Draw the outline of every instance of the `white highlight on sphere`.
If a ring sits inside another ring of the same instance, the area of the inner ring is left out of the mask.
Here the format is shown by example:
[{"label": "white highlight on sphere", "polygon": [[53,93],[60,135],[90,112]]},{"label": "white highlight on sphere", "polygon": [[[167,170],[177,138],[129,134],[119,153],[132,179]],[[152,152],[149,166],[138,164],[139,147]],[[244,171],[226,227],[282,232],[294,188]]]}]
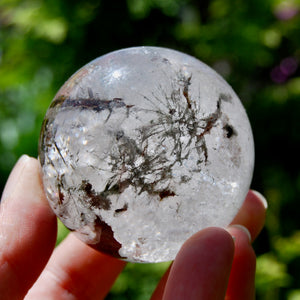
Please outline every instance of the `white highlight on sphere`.
[{"label": "white highlight on sphere", "polygon": [[254,162],[254,148],[251,128],[243,106],[231,87],[211,68],[191,56],[169,49],[153,47],[136,47],[113,52],[96,59],[82,68],[65,83],[54,98],[46,114],[41,133],[39,152],[45,190],[50,204],[56,214],[67,227],[75,231],[79,238],[102,252],[133,262],[157,262],[173,260],[185,240],[198,231],[209,226],[227,226],[241,207],[250,185]]}]

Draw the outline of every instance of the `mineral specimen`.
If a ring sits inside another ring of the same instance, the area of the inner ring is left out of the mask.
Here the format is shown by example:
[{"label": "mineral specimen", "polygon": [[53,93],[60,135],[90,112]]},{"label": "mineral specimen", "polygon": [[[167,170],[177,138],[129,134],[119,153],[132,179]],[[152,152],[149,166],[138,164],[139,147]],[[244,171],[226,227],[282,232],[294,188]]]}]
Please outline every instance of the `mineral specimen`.
[{"label": "mineral specimen", "polygon": [[195,58],[173,50],[154,47],[137,47],[112,52],[89,63],[72,76],[60,89],[48,109],[41,131],[39,154],[45,191],[51,206],[63,223],[77,234],[79,238],[102,252],[133,262],[156,262],[172,260],[185,240],[198,231],[209,226],[227,226],[242,205],[250,184],[254,162],[254,146],[250,125],[243,106],[230,86],[213,70]]}]

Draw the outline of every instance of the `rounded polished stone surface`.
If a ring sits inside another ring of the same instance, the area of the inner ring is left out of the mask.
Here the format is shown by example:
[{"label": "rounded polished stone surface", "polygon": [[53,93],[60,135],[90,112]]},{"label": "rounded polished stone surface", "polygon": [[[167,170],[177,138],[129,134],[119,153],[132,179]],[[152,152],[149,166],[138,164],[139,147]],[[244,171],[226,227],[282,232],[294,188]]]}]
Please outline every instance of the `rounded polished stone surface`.
[{"label": "rounded polished stone surface", "polygon": [[198,231],[209,226],[227,226],[241,207],[250,185],[254,162],[254,148],[251,128],[243,106],[231,87],[213,70],[195,58],[173,50],[154,47],[136,47],[113,52],[96,59],[82,68],[65,83],[54,98],[46,114],[40,137],[39,154],[45,191],[51,206],[63,223],[77,234],[79,238],[102,252],[133,262],[157,262],[173,260],[185,240]]}]

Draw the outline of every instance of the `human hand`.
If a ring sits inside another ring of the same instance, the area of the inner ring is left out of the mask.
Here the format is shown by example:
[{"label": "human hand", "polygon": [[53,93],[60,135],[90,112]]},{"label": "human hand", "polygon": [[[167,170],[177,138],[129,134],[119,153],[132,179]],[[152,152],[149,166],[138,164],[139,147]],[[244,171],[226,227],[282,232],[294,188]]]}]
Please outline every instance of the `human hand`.
[{"label": "human hand", "polygon": [[[57,226],[56,217],[50,208],[44,194],[39,174],[39,164],[37,160],[24,155],[17,163],[10,176],[3,192],[0,210],[0,299],[5,300],[24,299],[103,299],[110,289],[116,278],[126,263],[96,251],[83,243],[71,234],[55,249]],[[187,240],[179,252],[174,262],[162,278],[152,296],[151,300],[166,299],[202,299],[211,300],[224,299],[237,300],[249,300],[254,298],[255,255],[248,236],[247,227],[253,241],[263,227],[265,216],[265,206],[259,195],[250,191],[241,209],[232,223],[245,226],[231,226],[226,230],[219,228],[208,228],[200,231]]]}]

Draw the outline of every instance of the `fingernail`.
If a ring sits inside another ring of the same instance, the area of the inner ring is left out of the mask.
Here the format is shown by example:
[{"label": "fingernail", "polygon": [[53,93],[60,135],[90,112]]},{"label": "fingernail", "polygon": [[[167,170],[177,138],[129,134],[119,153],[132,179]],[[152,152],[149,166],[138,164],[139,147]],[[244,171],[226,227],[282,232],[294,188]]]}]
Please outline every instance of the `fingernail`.
[{"label": "fingernail", "polygon": [[251,190],[259,199],[265,208],[266,209],[268,208],[268,204],[266,199],[263,195],[258,192],[254,190]]},{"label": "fingernail", "polygon": [[245,226],[238,224],[233,224],[235,225],[230,225],[228,229],[232,228],[236,228],[241,230],[247,234],[249,241],[250,244],[252,240],[252,239],[251,235],[249,231]]},{"label": "fingernail", "polygon": [[14,167],[8,179],[2,194],[1,201],[2,202],[3,202],[8,198],[9,198],[11,194],[15,191],[17,181],[18,183],[20,179],[20,177],[26,164],[30,159],[31,158],[27,155],[22,155],[17,162]]}]

